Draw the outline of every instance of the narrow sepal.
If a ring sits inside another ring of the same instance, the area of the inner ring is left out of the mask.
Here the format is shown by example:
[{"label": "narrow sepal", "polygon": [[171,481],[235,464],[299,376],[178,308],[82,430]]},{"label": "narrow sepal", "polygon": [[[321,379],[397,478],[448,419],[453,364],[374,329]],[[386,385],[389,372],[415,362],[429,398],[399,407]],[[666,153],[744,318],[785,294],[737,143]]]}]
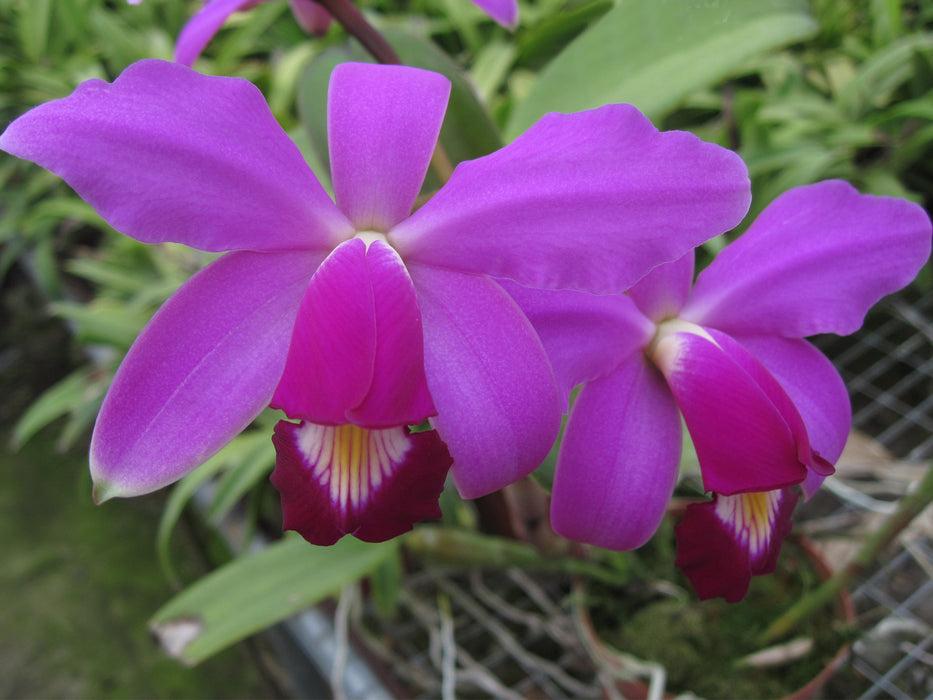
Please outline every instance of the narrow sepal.
[{"label": "narrow sepal", "polygon": [[434,431],[410,434],[405,426],[372,431],[351,425],[329,426],[281,421],[276,426],[273,438],[277,454],[276,466],[270,479],[281,494],[284,529],[296,531],[312,544],[327,546],[349,533],[364,541],[378,542],[393,538],[411,529],[414,524],[428,518],[439,518],[441,514],[438,502],[452,460],[444,444]]},{"label": "narrow sepal", "polygon": [[791,515],[798,499],[797,493],[789,489],[724,496],[716,494],[713,501],[689,505],[682,520],[675,528],[677,540],[677,552],[675,563],[688,578],[701,599],[721,597],[732,603],[742,600],[747,593],[752,576],[769,574],[774,571],[782,542],[792,529]]}]

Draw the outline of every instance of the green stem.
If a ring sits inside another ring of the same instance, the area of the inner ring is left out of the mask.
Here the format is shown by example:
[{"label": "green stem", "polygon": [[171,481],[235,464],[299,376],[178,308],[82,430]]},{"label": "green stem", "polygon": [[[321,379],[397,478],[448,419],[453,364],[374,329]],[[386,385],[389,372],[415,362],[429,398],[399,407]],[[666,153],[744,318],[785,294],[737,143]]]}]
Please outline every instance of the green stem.
[{"label": "green stem", "polygon": [[533,570],[554,571],[580,575],[612,585],[620,585],[620,578],[618,574],[589,561],[567,557],[553,558],[542,558],[536,549],[526,544],[498,537],[467,531],[431,526],[418,526],[404,537],[404,544],[411,552],[436,563],[458,568],[474,568],[478,567],[495,568],[513,567]]},{"label": "green stem", "polygon": [[796,625],[833,600],[854,579],[862,574],[874,561],[880,552],[933,501],[933,462],[926,475],[914,491],[903,498],[898,507],[864,543],[852,561],[833,575],[812,592],[806,595],[770,625],[760,638],[763,644],[771,643],[791,631]]}]

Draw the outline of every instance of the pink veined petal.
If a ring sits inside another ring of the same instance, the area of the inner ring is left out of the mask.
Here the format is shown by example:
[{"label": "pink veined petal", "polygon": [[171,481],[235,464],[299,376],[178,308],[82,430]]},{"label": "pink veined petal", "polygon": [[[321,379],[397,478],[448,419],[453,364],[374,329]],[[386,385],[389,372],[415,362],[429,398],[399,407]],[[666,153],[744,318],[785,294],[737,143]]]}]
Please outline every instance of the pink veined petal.
[{"label": "pink veined petal", "polygon": [[313,253],[267,253],[237,252],[223,256],[190,279],[165,303],[133,345],[120,368],[105,399],[94,430],[90,451],[90,463],[97,502],[116,496],[132,496],[149,492],[171,483],[198,466],[245,428],[268,403],[285,362],[288,341],[308,275],[321,257]]},{"label": "pink veined petal", "polygon": [[859,328],[869,308],[884,296],[908,285],[931,254],[931,222],[922,207],[900,199],[859,194],[850,184],[840,181],[828,181],[788,191],[769,205],[744,235],[725,248],[708,268],[701,273],[681,318],[737,335],[777,335],[800,338],[820,333],[850,334]]},{"label": "pink veined petal", "polygon": [[385,541],[410,530],[414,524],[426,518],[438,518],[442,515],[438,503],[452,459],[434,430],[410,435],[404,426],[371,431],[354,425],[322,426],[309,423],[297,424],[281,421],[276,426],[273,439],[277,454],[276,467],[270,479],[281,494],[284,529],[296,531],[314,545],[329,546],[348,533],[369,542]]},{"label": "pink veined petal", "polygon": [[689,579],[701,600],[721,596],[731,603],[740,602],[747,594],[752,575],[768,575],[774,571],[782,542],[792,529],[791,516],[798,499],[798,495],[787,488],[773,491],[725,496],[716,494],[713,501],[688,506],[685,516],[675,528],[677,540],[677,553],[675,563]]},{"label": "pink veined petal", "polygon": [[630,353],[648,346],[656,328],[637,308],[631,299],[623,295],[595,295],[567,290],[558,291],[529,289],[503,279],[500,284],[518,304],[539,335],[555,373],[561,392],[565,413],[568,408],[570,391],[577,385],[610,374]]},{"label": "pink veined petal", "polygon": [[490,279],[414,265],[408,266],[417,293],[424,327],[425,363],[428,385],[438,413],[432,421],[454,458],[453,477],[462,497],[474,498],[493,492],[526,476],[538,466],[550,449],[559,430],[561,410],[557,385],[542,345],[527,319],[503,290]]},{"label": "pink veined petal", "polygon": [[611,105],[571,115],[549,114],[516,141],[491,155],[459,164],[449,182],[434,197],[390,232],[388,237],[405,261],[504,278],[532,288],[573,289],[595,293],[621,293],[656,265],[679,258],[696,245],[736,225],[747,211],[751,196],[746,167],[737,155],[683,132],[659,132],[643,115],[629,105]]},{"label": "pink veined petal", "polygon": [[815,468],[824,473],[831,473],[833,467],[812,452],[801,417],[780,386],[752,356],[731,338],[715,331],[696,327],[695,332],[675,332],[662,337],[653,353],[654,362],[664,374],[680,408],[697,451],[706,490],[727,494],[769,490],[799,483],[807,476],[808,468]]},{"label": "pink veined petal", "polygon": [[664,516],[677,481],[682,439],[682,429],[676,404],[660,373],[649,364],[642,353],[636,351],[610,376],[590,382],[583,387],[573,407],[560,450],[552,493],[551,520],[555,532],[567,538],[614,550],[628,550],[642,546],[655,532]]},{"label": "pink veined petal", "polygon": [[695,260],[693,249],[676,261],[657,266],[628,290],[628,294],[646,316],[656,323],[678,317],[683,306],[689,296],[692,289]]},{"label": "pink veined petal", "polygon": [[477,6],[489,15],[494,21],[506,28],[513,30],[518,26],[518,5],[517,0],[470,0]]},{"label": "pink veined petal", "polygon": [[[832,363],[820,351],[805,340],[796,339],[752,337],[738,339],[775,378],[787,393],[803,419],[812,447],[830,463],[836,463],[844,448],[851,428],[851,404],[845,384]],[[812,470],[802,485],[806,498],[812,497],[826,475]]]},{"label": "pink veined petal", "polygon": [[328,30],[333,19],[331,15],[319,4],[311,0],[288,0],[293,14],[297,22],[305,32],[313,36],[323,36]]},{"label": "pink veined petal", "polygon": [[41,105],[14,121],[0,137],[0,147],[16,156],[29,159],[63,177],[91,206],[119,231],[147,243],[174,241],[208,251],[328,249],[353,233],[352,227],[325,193],[298,150],[276,122],[258,89],[242,79],[203,76],[182,65],[149,59],[129,66],[111,85],[96,79],[85,82],[69,97]]},{"label": "pink veined petal", "polygon": [[434,412],[425,379],[420,315],[411,281],[395,251],[377,240],[368,247],[361,239],[350,239],[334,250],[315,273],[302,300],[284,371],[272,401],[273,407],[283,409],[289,417],[327,425],[339,425],[350,422],[370,428],[420,423]]},{"label": "pink veined petal", "polygon": [[386,231],[409,215],[421,187],[437,142],[450,91],[450,80],[439,74],[407,66],[345,63],[337,66],[331,76],[328,97],[328,138],[333,182],[337,204],[359,230]]},{"label": "pink veined petal", "polygon": [[238,11],[248,9],[260,3],[269,0],[211,0],[190,19],[181,32],[176,43],[175,52],[175,60],[179,63],[190,66],[195,62],[212,38],[231,15]]}]

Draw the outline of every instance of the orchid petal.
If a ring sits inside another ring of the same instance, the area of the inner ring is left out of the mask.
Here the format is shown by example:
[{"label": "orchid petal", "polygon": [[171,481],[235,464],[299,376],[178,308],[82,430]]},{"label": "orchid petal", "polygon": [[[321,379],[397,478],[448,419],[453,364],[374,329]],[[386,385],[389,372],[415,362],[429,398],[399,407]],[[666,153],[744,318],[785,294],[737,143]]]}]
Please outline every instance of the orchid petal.
[{"label": "orchid petal", "polygon": [[678,317],[683,306],[690,295],[693,281],[695,258],[694,251],[690,250],[687,254],[675,261],[657,266],[628,290],[628,294],[647,317],[656,322]]},{"label": "orchid petal", "polygon": [[884,296],[908,285],[931,254],[931,222],[922,207],[900,199],[859,194],[850,184],[840,181],[829,181],[788,191],[769,205],[744,235],[725,248],[699,277],[681,318],[738,335],[778,335],[801,338],[819,333],[849,334],[860,328],[868,309]]},{"label": "orchid petal", "polygon": [[[829,462],[836,463],[844,448],[851,428],[851,404],[845,384],[832,362],[816,348],[805,340],[794,339],[753,337],[738,339],[775,378],[787,393],[802,417],[813,449]],[[807,498],[811,497],[826,476],[812,470],[802,485]]]},{"label": "orchid petal", "polygon": [[583,387],[574,404],[559,453],[552,495],[551,520],[555,532],[567,538],[614,550],[626,550],[640,547],[654,534],[664,516],[677,481],[682,439],[680,417],[674,399],[659,372],[649,364],[643,354],[635,352],[610,376],[590,382]]},{"label": "orchid petal", "polygon": [[348,533],[364,541],[381,542],[400,535],[425,518],[438,518],[442,515],[438,503],[452,459],[434,430],[410,435],[404,426],[381,430],[369,430],[352,425],[322,426],[309,423],[296,424],[282,421],[277,424],[273,440],[278,455],[271,481],[281,493],[284,529],[297,531],[311,544],[329,546]]},{"label": "orchid petal", "polygon": [[569,405],[569,394],[575,386],[608,374],[634,351],[646,347],[654,334],[655,327],[637,308],[632,300],[622,295],[593,295],[575,291],[533,290],[503,279],[500,284],[518,304],[539,335],[555,373],[561,391],[565,413]]},{"label": "orchid petal", "polygon": [[264,0],[211,0],[189,20],[178,37],[175,49],[175,60],[179,63],[190,66],[195,62],[212,38],[231,15],[238,11],[251,8]]},{"label": "orchid petal", "polygon": [[290,417],[328,425],[338,425],[350,422],[373,428],[419,423],[434,413],[426,383],[422,359],[423,345],[419,315],[413,287],[400,260],[390,247],[376,240],[368,248],[361,239],[350,239],[336,248],[315,273],[302,300],[284,371],[272,401],[273,407],[280,408]]},{"label": "orchid petal", "polygon": [[89,454],[97,502],[116,496],[131,496],[149,492],[171,483],[198,466],[245,428],[268,403],[285,362],[287,344],[309,272],[320,259],[315,253],[268,253],[238,252],[223,256],[190,279],[165,303],[133,345],[120,368],[105,399],[95,427]]},{"label": "orchid petal", "polygon": [[783,539],[792,531],[791,515],[798,499],[797,494],[787,489],[757,493],[749,493],[732,496],[717,495],[713,501],[688,506],[685,516],[675,528],[677,540],[677,552],[675,563],[689,579],[701,600],[721,596],[731,603],[740,602],[747,593],[752,575],[768,574],[774,572]]},{"label": "orchid petal", "polygon": [[517,141],[490,155],[458,165],[448,183],[427,203],[389,232],[389,239],[406,261],[509,279],[527,287],[609,293],[622,292],[658,264],[677,259],[694,246],[736,225],[749,207],[750,191],[745,165],[737,155],[683,132],[660,132],[631,105],[612,105],[571,115],[548,114]]},{"label": "orchid petal", "polygon": [[296,21],[303,30],[313,36],[323,36],[329,28],[333,19],[329,12],[321,5],[313,0],[289,0],[289,4]]},{"label": "orchid petal", "polygon": [[431,420],[454,457],[453,476],[462,497],[474,498],[493,492],[531,473],[547,455],[559,430],[561,413],[557,386],[542,345],[527,319],[503,290],[490,279],[414,265],[407,266],[417,291],[424,329],[425,362],[428,385],[439,415]]},{"label": "orchid petal", "polygon": [[240,250],[328,249],[354,231],[321,187],[298,150],[275,121],[259,90],[242,79],[203,76],[182,65],[149,59],[129,66],[111,85],[97,79],[85,82],[69,97],[40,105],[13,122],[0,137],[0,149],[33,161],[61,176],[115,228],[145,243],[172,241],[211,251]]},{"label": "orchid petal", "polygon": [[338,205],[358,230],[386,231],[409,215],[421,187],[436,145],[450,92],[450,81],[440,74],[407,66],[345,63],[337,66],[331,76],[328,97],[328,137],[333,184]]},{"label": "orchid petal", "polygon": [[472,0],[473,3],[481,9],[500,25],[506,28],[513,30],[518,26],[518,5],[517,0]]},{"label": "orchid petal", "polygon": [[662,334],[652,357],[666,377],[683,415],[697,451],[706,490],[727,494],[752,491],[763,491],[799,483],[806,477],[808,468],[815,468],[822,473],[831,473],[833,467],[812,452],[803,422],[789,398],[774,378],[738,343],[722,333],[694,326],[691,332],[677,331],[680,326],[673,326],[674,332]]}]

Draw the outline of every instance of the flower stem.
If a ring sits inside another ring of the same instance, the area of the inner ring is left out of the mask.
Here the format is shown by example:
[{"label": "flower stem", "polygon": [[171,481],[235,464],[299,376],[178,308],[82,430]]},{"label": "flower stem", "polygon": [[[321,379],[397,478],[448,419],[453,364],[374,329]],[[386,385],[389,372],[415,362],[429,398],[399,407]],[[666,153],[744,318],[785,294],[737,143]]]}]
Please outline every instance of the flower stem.
[{"label": "flower stem", "polygon": [[544,558],[532,546],[503,538],[467,531],[430,526],[419,526],[404,536],[404,544],[412,552],[436,563],[458,568],[488,567],[493,568],[513,567],[541,571],[557,571],[569,574],[577,574],[612,585],[620,584],[619,574],[589,561],[567,557],[553,558]]},{"label": "flower stem", "polygon": [[[376,30],[350,0],[317,0],[351,36],[358,40],[365,50],[380,63],[402,65],[402,60],[384,36]],[[442,184],[449,180],[453,171],[453,165],[438,139],[431,162],[432,168]]]},{"label": "flower stem", "polygon": [[914,491],[903,498],[898,507],[864,543],[851,562],[834,574],[813,591],[802,598],[769,626],[762,635],[761,642],[765,644],[770,643],[791,631],[797,624],[823,606],[835,599],[842,589],[847,587],[853,579],[862,574],[872,563],[881,551],[929,505],[933,502],[933,462],[925,476]]}]

